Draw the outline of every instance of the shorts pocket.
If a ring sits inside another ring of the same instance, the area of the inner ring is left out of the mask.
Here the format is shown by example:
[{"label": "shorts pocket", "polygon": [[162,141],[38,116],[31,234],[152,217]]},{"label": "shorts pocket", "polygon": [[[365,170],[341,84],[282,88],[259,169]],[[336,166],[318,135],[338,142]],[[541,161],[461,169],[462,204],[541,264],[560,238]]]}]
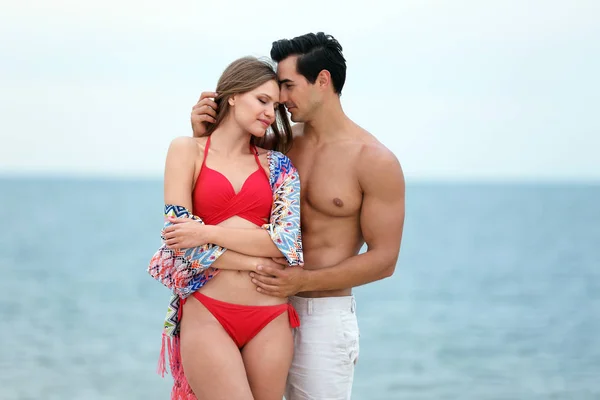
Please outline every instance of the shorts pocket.
[{"label": "shorts pocket", "polygon": [[343,338],[346,351],[348,357],[348,361],[353,364],[356,364],[358,359],[359,353],[359,332],[356,314],[351,313],[340,315],[341,319],[341,327],[343,334]]}]

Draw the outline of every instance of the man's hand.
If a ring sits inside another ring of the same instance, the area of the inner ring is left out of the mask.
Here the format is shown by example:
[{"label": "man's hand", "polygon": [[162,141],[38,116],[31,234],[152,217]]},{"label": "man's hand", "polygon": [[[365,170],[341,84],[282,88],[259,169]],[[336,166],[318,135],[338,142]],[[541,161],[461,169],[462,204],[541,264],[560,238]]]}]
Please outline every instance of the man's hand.
[{"label": "man's hand", "polygon": [[218,94],[214,92],[203,92],[200,97],[196,105],[193,106],[191,113],[191,123],[194,137],[199,137],[205,134],[207,130],[207,123],[215,123],[217,115],[217,105],[213,100]]},{"label": "man's hand", "polygon": [[[288,266],[287,260],[283,257],[279,258],[268,258],[258,257],[260,258],[255,258],[253,272],[252,270],[251,275],[253,273],[269,277],[273,276],[262,271],[263,267],[266,267],[279,270],[282,270]],[[261,270],[258,270],[259,266]]]},{"label": "man's hand", "polygon": [[253,282],[257,287],[257,291],[272,296],[285,298],[296,294],[302,291],[307,278],[308,272],[301,267],[295,266],[282,269],[265,266],[258,266],[258,273],[250,273]]}]

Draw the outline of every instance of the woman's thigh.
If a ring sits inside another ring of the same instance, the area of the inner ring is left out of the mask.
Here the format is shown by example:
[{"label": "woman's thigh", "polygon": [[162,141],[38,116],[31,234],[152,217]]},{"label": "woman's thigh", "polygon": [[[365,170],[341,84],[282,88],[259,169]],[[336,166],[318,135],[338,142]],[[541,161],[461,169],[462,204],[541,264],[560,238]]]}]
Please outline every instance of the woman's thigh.
[{"label": "woman's thigh", "polygon": [[272,321],[255,336],[242,350],[242,355],[251,389],[255,400],[282,400],[287,376],[293,356],[293,339],[289,321],[288,313],[285,312]]},{"label": "woman's thigh", "polygon": [[228,334],[210,312],[192,296],[184,305],[181,326],[181,355],[184,373],[194,393],[199,400],[252,400],[253,398],[248,381],[243,360],[240,351]]}]

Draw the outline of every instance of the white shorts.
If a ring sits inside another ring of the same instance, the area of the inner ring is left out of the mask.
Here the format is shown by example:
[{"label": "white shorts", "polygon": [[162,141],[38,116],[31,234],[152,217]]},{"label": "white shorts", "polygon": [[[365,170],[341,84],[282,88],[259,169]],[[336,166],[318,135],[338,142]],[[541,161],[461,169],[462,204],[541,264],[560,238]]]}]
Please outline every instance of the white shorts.
[{"label": "white shorts", "polygon": [[318,298],[304,298],[295,296],[290,298],[290,303],[295,307],[300,319],[300,327],[294,330],[294,356],[287,380],[285,396],[286,400],[350,400],[355,367],[359,352],[359,333],[356,315],[356,304],[353,296]]}]

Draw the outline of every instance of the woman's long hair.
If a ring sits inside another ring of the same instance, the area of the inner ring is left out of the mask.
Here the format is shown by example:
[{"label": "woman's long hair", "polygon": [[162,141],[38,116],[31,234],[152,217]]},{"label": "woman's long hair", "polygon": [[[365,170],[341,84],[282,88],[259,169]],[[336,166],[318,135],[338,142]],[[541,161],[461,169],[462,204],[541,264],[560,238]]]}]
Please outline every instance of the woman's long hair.
[{"label": "woman's long hair", "polygon": [[[237,94],[243,94],[253,90],[271,80],[277,81],[277,76],[273,67],[265,61],[260,60],[254,57],[243,57],[231,63],[224,71],[219,80],[216,88],[217,96],[214,100],[218,106],[216,119],[215,123],[207,123],[207,131],[203,136],[211,135],[230,112],[229,98]],[[259,138],[252,136],[251,143],[260,147],[285,153],[292,147],[292,134],[289,119],[284,105],[280,103],[275,113],[275,121],[267,131],[264,137]]]}]

